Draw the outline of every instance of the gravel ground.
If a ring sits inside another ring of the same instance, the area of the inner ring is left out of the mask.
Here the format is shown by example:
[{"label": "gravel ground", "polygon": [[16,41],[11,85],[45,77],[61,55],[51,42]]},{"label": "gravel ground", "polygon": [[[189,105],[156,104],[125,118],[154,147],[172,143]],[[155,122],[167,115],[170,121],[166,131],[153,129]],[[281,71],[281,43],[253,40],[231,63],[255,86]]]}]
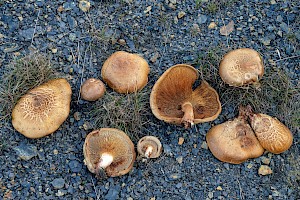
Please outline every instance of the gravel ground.
[{"label": "gravel ground", "polygon": [[[150,88],[162,73],[172,65],[180,63],[195,63],[200,54],[209,50],[220,50],[224,53],[231,49],[242,47],[253,48],[261,53],[267,67],[275,66],[286,70],[295,84],[299,84],[300,70],[300,37],[299,12],[300,4],[298,0],[245,0],[211,4],[206,1],[188,0],[144,0],[96,1],[90,1],[91,9],[85,13],[78,5],[78,1],[16,0],[1,0],[0,5],[0,52],[1,74],[6,72],[4,67],[17,56],[24,56],[35,50],[50,54],[56,70],[66,75],[73,89],[72,104],[70,116],[55,134],[36,140],[28,139],[16,131],[9,122],[0,128],[1,139],[5,146],[0,153],[0,199],[152,199],[300,199],[300,166],[299,147],[300,133],[299,128],[294,131],[294,141],[290,150],[279,155],[267,153],[262,157],[249,160],[239,165],[235,165],[223,163],[214,158],[205,144],[205,135],[211,126],[232,118],[236,115],[230,106],[224,106],[220,117],[215,121],[198,125],[188,130],[159,121],[153,116],[149,119],[151,123],[145,126],[143,135],[150,134],[157,136],[161,139],[164,149],[163,155],[158,159],[144,162],[140,160],[136,162],[132,171],[128,174],[120,177],[97,180],[83,164],[82,147],[86,136],[92,129],[84,128],[83,124],[89,121],[88,111],[90,103],[78,99],[78,91],[82,80],[91,77],[99,77],[102,64],[109,55],[118,50],[123,50],[140,54],[149,62],[151,69],[149,84]],[[234,24],[234,29],[228,36],[220,35],[220,28],[232,20]],[[258,174],[258,169],[266,164],[273,170],[272,174],[264,176]],[[180,137],[184,138],[183,145],[177,144]],[[80,118],[74,116],[75,111],[80,113]]]}]

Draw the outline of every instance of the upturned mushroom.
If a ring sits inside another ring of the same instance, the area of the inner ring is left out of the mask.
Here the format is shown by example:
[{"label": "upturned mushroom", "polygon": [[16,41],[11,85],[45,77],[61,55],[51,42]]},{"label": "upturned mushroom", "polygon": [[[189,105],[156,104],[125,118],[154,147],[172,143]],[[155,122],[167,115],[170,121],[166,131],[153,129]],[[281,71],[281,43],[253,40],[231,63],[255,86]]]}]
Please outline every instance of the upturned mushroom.
[{"label": "upturned mushroom", "polygon": [[103,178],[107,176],[112,177],[119,176],[123,175],[127,173],[132,169],[136,156],[134,145],[128,136],[122,131],[117,129],[111,128],[102,128],[98,130],[95,130],[88,134],[85,140],[83,148],[84,158],[84,162],[90,172],[95,174],[99,178]]},{"label": "upturned mushroom", "polygon": [[206,136],[207,145],[214,156],[221,161],[230,163],[235,164],[239,164],[245,161],[250,158],[256,158],[262,155],[264,151],[263,147],[261,146],[249,124],[248,124],[246,120],[247,118],[245,110],[241,106],[239,115],[237,118],[215,126],[211,128],[208,132]]},{"label": "upturned mushroom", "polygon": [[81,98],[88,101],[95,101],[102,97],[104,94],[106,90],[104,83],[101,80],[93,78],[89,78],[82,84],[80,94],[81,92]]},{"label": "upturned mushroom", "polygon": [[25,95],[21,97],[17,104],[15,106],[12,112],[12,124],[15,129],[19,132],[25,136],[29,138],[40,138],[50,134],[56,131],[60,126],[67,118],[69,114],[70,110],[70,104],[72,91],[70,85],[67,80],[60,78],[62,79],[57,79],[51,80],[29,91]]},{"label": "upturned mushroom", "polygon": [[231,86],[235,86],[237,87],[246,85],[251,84],[258,88],[260,86],[259,79],[264,75],[264,69],[263,60],[260,54],[256,51],[252,49],[246,48],[240,48],[242,49],[237,49],[229,52],[224,56],[220,63],[219,69],[219,73],[223,81]]},{"label": "upturned mushroom", "polygon": [[124,51],[117,51],[110,56],[104,63],[102,67],[101,74],[103,79],[108,85],[110,87],[119,93],[132,93],[142,89],[146,85],[148,81],[148,75],[150,71],[149,65],[145,59],[140,56],[136,54],[132,54]]},{"label": "upturned mushroom", "polygon": [[137,148],[138,153],[143,156],[147,158],[155,158],[159,157],[162,151],[162,145],[160,141],[157,137],[153,136],[144,136],[138,141]]},{"label": "upturned mushroom", "polygon": [[198,79],[199,75],[197,70],[191,66],[186,64],[179,64],[174,66],[173,66],[164,72],[162,76],[156,82],[151,92],[150,99],[150,104],[152,112],[157,118],[166,122],[179,125],[183,124],[185,128],[191,127],[194,124],[215,120],[219,115],[221,111],[221,106],[218,93],[204,80],[202,82],[194,91],[192,87],[195,81]]},{"label": "upturned mushroom", "polygon": [[287,150],[291,147],[293,140],[293,136],[290,130],[282,123],[277,119],[268,115],[260,113],[254,113],[252,110],[251,106],[247,106],[247,114],[249,118],[250,124],[263,148],[267,150],[272,153],[277,154],[281,153]]}]

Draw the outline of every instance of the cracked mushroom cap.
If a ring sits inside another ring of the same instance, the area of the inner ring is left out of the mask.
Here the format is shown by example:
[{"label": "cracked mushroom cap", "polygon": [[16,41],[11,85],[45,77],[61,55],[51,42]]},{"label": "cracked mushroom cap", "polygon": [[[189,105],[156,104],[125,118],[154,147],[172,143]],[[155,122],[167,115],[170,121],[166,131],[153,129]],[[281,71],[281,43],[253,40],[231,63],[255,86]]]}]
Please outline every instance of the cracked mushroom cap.
[{"label": "cracked mushroom cap", "polygon": [[132,54],[124,51],[117,51],[110,56],[104,63],[102,67],[101,74],[104,81],[114,90],[119,93],[132,93],[142,89],[146,85],[148,81],[148,75],[150,71],[149,65],[145,59],[140,56],[136,54]]},{"label": "cracked mushroom cap", "polygon": [[132,169],[136,156],[134,145],[128,136],[122,131],[117,129],[111,128],[101,128],[101,129],[93,131],[87,135],[83,148],[84,158],[84,162],[87,166],[89,171],[98,175],[100,170],[104,170],[106,175],[112,177],[119,176],[123,175],[127,173]]},{"label": "cracked mushroom cap", "polygon": [[89,78],[82,84],[81,89],[81,95],[82,99],[89,101],[95,101],[102,97],[104,94],[106,90],[104,83],[101,80],[93,78]]},{"label": "cracked mushroom cap", "polygon": [[290,148],[293,142],[293,135],[289,129],[288,127],[287,127],[281,122],[277,119],[268,115],[260,113],[255,113],[253,112],[251,107],[249,106],[247,107],[248,111],[247,113],[249,118],[250,124],[263,148],[264,148],[270,152],[276,154],[282,153]]},{"label": "cracked mushroom cap", "polygon": [[239,117],[221,124],[215,126],[211,128],[208,132],[206,136],[207,145],[214,156],[221,161],[230,163],[235,164],[239,164],[245,161],[250,158],[256,158],[262,155],[264,151],[263,147],[261,146],[249,124],[246,121],[244,116],[239,116]]},{"label": "cracked mushroom cap", "polygon": [[142,138],[138,141],[137,148],[137,150],[139,154],[147,158],[155,158],[159,157],[162,151],[162,145],[160,141],[157,137],[151,136],[146,136]]},{"label": "cracked mushroom cap", "polygon": [[264,73],[264,69],[263,60],[260,54],[256,51],[252,49],[246,48],[240,48],[242,49],[237,49],[229,52],[224,56],[220,63],[219,69],[219,73],[223,81],[231,86],[244,86],[249,84],[253,84],[259,86],[258,81],[262,77]]},{"label": "cracked mushroom cap", "polygon": [[57,79],[51,80],[29,91],[23,96],[22,96],[18,102],[15,106],[12,112],[12,123],[14,128],[25,136],[29,138],[38,138],[43,137],[52,133],[57,130],[60,126],[67,118],[69,114],[70,110],[70,106],[71,96],[72,92],[69,84],[66,79],[60,78],[62,79]]},{"label": "cracked mushroom cap", "polygon": [[192,88],[193,84],[198,78],[198,71],[190,65],[182,64],[173,66],[164,72],[162,76],[158,79],[153,88],[150,97],[150,105],[153,113],[157,118],[166,122],[179,125],[182,124],[187,128],[194,124],[211,121],[217,118],[221,111],[221,106],[218,93],[204,80],[202,82],[194,91]]}]

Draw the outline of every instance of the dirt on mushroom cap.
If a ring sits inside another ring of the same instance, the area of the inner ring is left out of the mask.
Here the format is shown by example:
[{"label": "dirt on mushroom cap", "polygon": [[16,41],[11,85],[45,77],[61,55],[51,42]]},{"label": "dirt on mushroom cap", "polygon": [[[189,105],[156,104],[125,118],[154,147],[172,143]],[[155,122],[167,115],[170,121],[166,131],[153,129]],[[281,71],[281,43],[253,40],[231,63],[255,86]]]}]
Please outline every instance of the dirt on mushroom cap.
[{"label": "dirt on mushroom cap", "polygon": [[225,54],[223,58],[220,63],[219,73],[223,81],[228,84],[232,86],[242,86],[253,83],[257,83],[264,73],[264,67],[263,60],[260,54],[256,51],[252,49],[246,48],[239,48],[241,49],[236,49]]}]

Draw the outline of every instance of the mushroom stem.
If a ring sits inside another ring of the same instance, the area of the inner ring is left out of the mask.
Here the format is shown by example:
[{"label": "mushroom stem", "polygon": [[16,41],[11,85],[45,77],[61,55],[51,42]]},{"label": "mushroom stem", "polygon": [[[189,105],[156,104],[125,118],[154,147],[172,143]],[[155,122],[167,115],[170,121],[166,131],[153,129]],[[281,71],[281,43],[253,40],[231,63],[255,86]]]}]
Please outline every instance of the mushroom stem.
[{"label": "mushroom stem", "polygon": [[109,166],[112,162],[113,160],[113,156],[107,153],[103,153],[101,156],[101,157],[98,164],[98,168],[102,168],[104,169]]},{"label": "mushroom stem", "polygon": [[145,151],[145,157],[149,158],[153,150],[153,147],[151,146],[147,146],[146,150]]},{"label": "mushroom stem", "polygon": [[184,115],[181,121],[181,123],[183,123],[185,128],[188,128],[194,125],[194,119],[193,106],[190,102],[186,102],[182,104],[182,110],[184,113]]}]

